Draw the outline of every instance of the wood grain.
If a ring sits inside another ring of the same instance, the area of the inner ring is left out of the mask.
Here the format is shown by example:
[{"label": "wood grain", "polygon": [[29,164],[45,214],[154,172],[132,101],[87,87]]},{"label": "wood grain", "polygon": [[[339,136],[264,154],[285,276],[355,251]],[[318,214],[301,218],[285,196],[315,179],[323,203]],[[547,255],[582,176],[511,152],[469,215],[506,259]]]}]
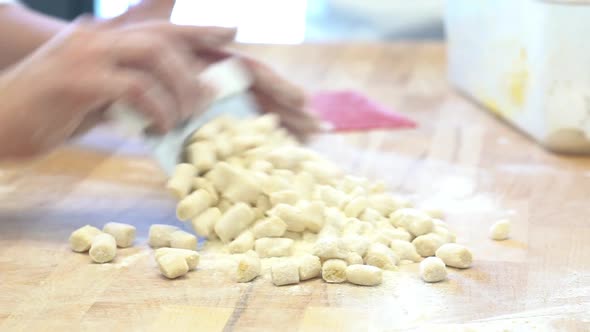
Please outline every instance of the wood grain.
[{"label": "wood grain", "polygon": [[[390,188],[413,197],[419,203],[442,206],[460,242],[474,249],[475,267],[464,271],[452,270],[447,281],[437,284],[424,284],[417,278],[415,266],[406,266],[398,273],[389,274],[381,287],[369,288],[347,285],[328,285],[318,280],[282,288],[273,287],[266,276],[251,284],[235,284],[223,270],[215,254],[204,252],[201,269],[173,282],[160,276],[145,241],[151,223],[175,223],[174,203],[162,190],[165,177],[137,140],[114,137],[107,128],[99,128],[86,137],[31,163],[5,164],[0,169],[0,331],[110,330],[301,331],[333,330],[344,331],[393,331],[414,329],[432,331],[492,330],[589,331],[590,325],[590,160],[550,154],[528,139],[453,92],[446,82],[444,47],[439,44],[340,44],[336,45],[242,46],[243,51],[274,64],[280,72],[311,89],[355,89],[419,121],[420,128],[410,131],[383,131],[315,137],[309,145],[341,164],[351,172],[386,181]],[[113,264],[92,264],[88,256],[71,252],[66,242],[71,230],[89,223],[100,226],[111,220],[136,224],[138,231],[137,247],[121,250]],[[495,243],[487,238],[488,227],[498,218],[508,216],[515,222],[511,240]]]}]

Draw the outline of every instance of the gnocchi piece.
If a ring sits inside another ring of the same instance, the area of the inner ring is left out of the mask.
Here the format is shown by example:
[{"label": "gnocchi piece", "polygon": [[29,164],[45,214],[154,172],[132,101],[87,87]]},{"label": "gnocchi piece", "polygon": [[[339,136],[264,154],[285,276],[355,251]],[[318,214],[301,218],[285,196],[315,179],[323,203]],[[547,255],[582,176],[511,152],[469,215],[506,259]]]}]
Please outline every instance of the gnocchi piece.
[{"label": "gnocchi piece", "polygon": [[250,125],[254,130],[256,132],[271,133],[279,127],[280,119],[276,114],[267,113],[267,114],[258,117],[250,121]]},{"label": "gnocchi piece", "polygon": [[504,219],[496,222],[491,226],[489,231],[489,235],[492,240],[499,241],[505,240],[509,238],[509,234],[511,229],[511,223],[508,219]]},{"label": "gnocchi piece", "polygon": [[447,275],[447,271],[444,262],[440,258],[436,257],[428,257],[421,262],[419,268],[419,273],[421,278],[426,282],[432,283],[441,281],[445,279]]},{"label": "gnocchi piece", "polygon": [[361,256],[365,255],[369,247],[369,241],[366,237],[358,235],[345,235],[340,240],[346,251],[353,252]]},{"label": "gnocchi piece", "polygon": [[402,208],[410,206],[409,201],[401,197],[385,193],[370,195],[368,199],[369,201],[369,207],[370,207],[378,211],[382,216],[388,216],[395,211]]},{"label": "gnocchi piece", "polygon": [[211,195],[205,190],[200,189],[195,191],[181,200],[177,205],[176,214],[178,219],[184,221],[191,219],[200,214],[208,208],[209,208],[213,201]]},{"label": "gnocchi piece", "polygon": [[438,208],[427,208],[425,211],[431,218],[436,219],[440,219],[444,218],[445,215],[442,209]]},{"label": "gnocchi piece", "polygon": [[298,232],[303,232],[305,229],[305,219],[301,211],[297,208],[293,206],[285,204],[278,204],[272,209],[268,212],[269,215],[278,217],[287,224],[287,231]]},{"label": "gnocchi piece", "polygon": [[314,233],[318,233],[322,229],[325,224],[325,216],[324,211],[325,207],[323,202],[317,201],[313,201],[302,205],[301,209],[304,220],[305,229],[310,231]]},{"label": "gnocchi piece", "polygon": [[180,230],[178,230],[170,234],[170,247],[175,248],[191,250],[195,250],[198,242],[196,236],[187,232]]},{"label": "gnocchi piece", "polygon": [[447,228],[440,226],[434,226],[434,227],[431,233],[439,235],[443,242],[446,243],[452,243],[456,241],[456,237],[455,234],[451,233]]},{"label": "gnocchi piece", "polygon": [[390,215],[390,220],[393,225],[397,227],[401,227],[405,229],[415,236],[426,234],[432,231],[433,227],[433,222],[431,217],[425,213],[419,210],[410,208],[403,208],[398,210],[397,210]]},{"label": "gnocchi piece", "polygon": [[217,206],[218,209],[223,213],[224,213],[228,210],[233,206],[233,203],[231,201],[221,198]]},{"label": "gnocchi piece", "polygon": [[117,247],[115,238],[110,234],[102,233],[93,238],[91,248],[90,246],[89,254],[92,260],[97,263],[106,263],[111,261],[115,258],[117,251]]},{"label": "gnocchi piece", "polygon": [[341,283],[346,281],[346,274],[347,264],[344,260],[336,259],[329,259],[324,262],[322,266],[322,276],[323,280],[329,283]]},{"label": "gnocchi piece", "polygon": [[381,269],[388,270],[394,270],[399,260],[399,259],[388,247],[383,244],[379,243],[373,243],[369,248],[364,258],[365,260],[365,264],[375,266]]},{"label": "gnocchi piece", "polygon": [[185,259],[188,266],[189,270],[193,270],[196,269],[200,261],[200,257],[199,253],[193,250],[174,248],[163,247],[155,250],[155,256],[156,262],[163,256],[169,254],[180,255]]},{"label": "gnocchi piece", "polygon": [[262,193],[261,186],[257,185],[252,179],[244,174],[240,174],[235,176],[225,190],[222,191],[222,195],[231,201],[235,203],[244,202],[250,204],[255,204],[258,198]]},{"label": "gnocchi piece", "polygon": [[272,193],[269,195],[271,204],[273,206],[277,206],[275,205],[282,204],[295,205],[299,199],[298,193],[293,190],[282,190],[280,191],[276,191]]},{"label": "gnocchi piece", "polygon": [[364,264],[364,262],[362,256],[357,253],[353,252],[350,252],[345,259],[348,265],[363,264]]},{"label": "gnocchi piece", "polygon": [[212,183],[210,181],[203,177],[196,177],[192,179],[192,186],[193,190],[197,190],[201,189],[206,191],[210,196],[212,205],[218,204],[219,200],[219,195],[216,190]]},{"label": "gnocchi piece", "polygon": [[400,260],[409,260],[414,262],[418,262],[421,260],[421,256],[417,253],[416,249],[412,243],[401,240],[395,239],[391,241],[390,247],[394,254],[396,254]]},{"label": "gnocchi piece", "polygon": [[369,265],[353,264],[355,265],[349,265],[346,269],[346,280],[353,284],[364,286],[374,286],[378,285],[382,283],[382,270],[377,267]]},{"label": "gnocchi piece", "polygon": [[241,283],[249,282],[253,280],[261,274],[261,262],[257,254],[253,251],[249,251],[244,254],[240,255],[237,262],[236,275],[236,281]]},{"label": "gnocchi piece", "polygon": [[458,244],[452,243],[446,243],[436,250],[436,257],[440,258],[445,264],[447,266],[464,269],[470,267],[472,263],[472,255],[469,249],[464,246]]},{"label": "gnocchi piece", "polygon": [[225,212],[217,222],[214,227],[215,232],[224,243],[228,243],[234,239],[243,231],[250,226],[250,225],[254,220],[254,213],[251,207],[244,203],[237,203]]},{"label": "gnocchi piece", "polygon": [[185,258],[183,255],[173,253],[169,253],[163,255],[156,260],[158,265],[161,272],[166,278],[173,279],[180,277],[188,273],[189,267]]},{"label": "gnocchi piece", "polygon": [[170,225],[158,224],[154,224],[150,226],[148,237],[148,244],[153,248],[170,247],[171,234],[179,229],[174,226]]},{"label": "gnocchi piece", "polygon": [[99,229],[90,225],[86,225],[76,230],[70,235],[69,239],[70,245],[73,251],[78,252],[85,252],[89,250],[92,244],[93,239],[97,236],[103,232]]},{"label": "gnocchi piece", "polygon": [[302,199],[311,199],[313,194],[314,186],[315,188],[315,181],[313,177],[310,173],[306,172],[300,172],[295,175],[293,182],[294,189]]},{"label": "gnocchi piece", "polygon": [[215,224],[221,217],[221,212],[218,207],[209,208],[202,213],[195,217],[191,220],[191,224],[193,229],[197,235],[210,239],[216,238],[216,234],[214,228]]},{"label": "gnocchi piece", "polygon": [[375,222],[384,218],[377,210],[369,207],[362,212],[358,218],[363,221],[370,222]]},{"label": "gnocchi piece", "polygon": [[273,165],[269,162],[265,160],[255,160],[249,165],[250,170],[260,172],[266,173],[270,173],[273,169]]},{"label": "gnocchi piece", "polygon": [[136,228],[132,225],[114,222],[110,222],[105,224],[103,228],[103,232],[110,234],[115,238],[117,246],[121,248],[125,248],[130,247],[135,239],[136,235]]},{"label": "gnocchi piece", "polygon": [[287,224],[279,218],[275,216],[271,216],[257,222],[252,229],[255,238],[274,237],[280,237],[284,235],[287,228]]},{"label": "gnocchi piece", "polygon": [[346,203],[347,197],[346,193],[327,185],[323,185],[318,187],[317,192],[317,198],[324,202],[327,206],[332,207],[341,208]]},{"label": "gnocchi piece", "polygon": [[174,196],[178,200],[182,199],[188,195],[192,187],[191,180],[196,174],[197,172],[196,168],[193,165],[185,163],[180,164],[176,165],[173,175],[171,176],[166,185],[168,192]]},{"label": "gnocchi piece", "polygon": [[389,245],[393,239],[399,239],[407,241],[410,241],[412,238],[411,234],[402,228],[394,229],[396,228],[388,228],[379,230],[373,233],[372,241],[381,243],[385,245]]},{"label": "gnocchi piece", "polygon": [[245,231],[229,244],[228,247],[229,252],[235,254],[239,253],[243,253],[253,249],[254,245],[254,235],[249,231]]},{"label": "gnocchi piece", "polygon": [[283,236],[284,238],[288,238],[291,239],[295,241],[303,239],[302,238],[302,233],[301,233],[286,231]]},{"label": "gnocchi piece", "polygon": [[292,252],[293,243],[293,239],[281,238],[260,238],[255,241],[255,250],[261,258],[290,256]]},{"label": "gnocchi piece", "polygon": [[295,260],[291,259],[287,259],[274,263],[271,267],[271,275],[273,284],[277,286],[281,286],[285,285],[296,284],[300,282],[299,275],[299,268],[298,264]]},{"label": "gnocchi piece", "polygon": [[307,161],[302,161],[301,166],[302,170],[312,174],[318,183],[328,183],[330,180],[341,176],[342,174],[341,170],[333,164],[326,161],[314,161],[311,160]]},{"label": "gnocchi piece", "polygon": [[209,140],[214,138],[219,134],[221,130],[221,126],[216,122],[212,121],[206,123],[191,135],[190,140],[192,141],[205,140]]},{"label": "gnocchi piece", "polygon": [[234,179],[239,176],[238,170],[233,166],[226,162],[218,162],[211,171],[207,172],[205,176],[206,179],[209,180],[218,192],[224,192]]},{"label": "gnocchi piece", "polygon": [[191,144],[186,148],[187,158],[190,163],[194,165],[198,173],[203,173],[208,171],[214,166],[217,161],[216,149],[215,144],[208,141],[200,141]]},{"label": "gnocchi piece", "polygon": [[284,190],[290,190],[291,188],[291,184],[285,179],[281,177],[275,176],[269,176],[264,180],[263,185],[263,192],[268,195],[272,194],[274,192]]},{"label": "gnocchi piece", "polygon": [[338,238],[321,238],[316,241],[313,247],[313,255],[317,256],[324,260],[331,259],[344,259],[348,256],[348,251],[345,244]]},{"label": "gnocchi piece", "polygon": [[254,210],[256,219],[262,219],[265,215],[267,211],[271,209],[272,206],[269,197],[263,194],[258,197]]},{"label": "gnocchi piece", "polygon": [[322,268],[322,265],[319,257],[309,254],[299,257],[299,277],[301,281],[312,279],[320,276]]},{"label": "gnocchi piece", "polygon": [[412,242],[416,249],[416,251],[420,256],[425,257],[434,256],[437,249],[441,247],[444,243],[444,242],[439,235],[432,233],[422,235],[415,238]]},{"label": "gnocchi piece", "polygon": [[364,196],[360,196],[353,199],[347,203],[344,209],[344,212],[346,216],[352,218],[356,218],[368,207],[369,203],[368,199]]}]

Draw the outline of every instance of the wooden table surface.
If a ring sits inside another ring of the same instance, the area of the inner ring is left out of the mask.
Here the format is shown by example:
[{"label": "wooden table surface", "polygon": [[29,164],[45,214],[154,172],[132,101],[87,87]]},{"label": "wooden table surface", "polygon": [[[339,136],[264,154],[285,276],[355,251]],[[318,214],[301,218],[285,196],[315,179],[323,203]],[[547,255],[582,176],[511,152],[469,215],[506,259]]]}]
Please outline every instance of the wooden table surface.
[{"label": "wooden table surface", "polygon": [[[273,287],[267,277],[250,284],[236,284],[220,269],[215,255],[203,252],[202,268],[182,279],[171,281],[161,278],[145,240],[150,223],[175,223],[174,203],[162,189],[165,177],[138,142],[109,135],[108,130],[98,130],[83,139],[40,160],[26,164],[8,164],[0,168],[0,331],[148,330],[251,331],[275,330],[393,331],[411,329],[434,331],[486,330],[590,331],[590,159],[555,156],[453,92],[445,78],[445,51],[441,44],[250,46],[242,48],[275,65],[281,72],[310,89],[356,89],[418,120],[420,129],[409,131],[381,131],[342,135],[325,135],[314,138],[310,145],[356,174],[385,180],[392,189],[411,196],[419,203],[444,206],[448,221],[458,235],[458,242],[471,246],[476,260],[472,269],[451,272],[446,282],[425,285],[418,279],[415,265],[387,277],[381,287],[365,288],[346,284],[328,285],[319,280],[281,288]],[[136,224],[139,236],[137,247],[121,250],[113,264],[91,264],[88,256],[71,252],[66,241],[71,231],[87,223],[99,226],[111,220]],[[495,243],[486,237],[491,222],[506,215],[514,221],[511,240]]]}]

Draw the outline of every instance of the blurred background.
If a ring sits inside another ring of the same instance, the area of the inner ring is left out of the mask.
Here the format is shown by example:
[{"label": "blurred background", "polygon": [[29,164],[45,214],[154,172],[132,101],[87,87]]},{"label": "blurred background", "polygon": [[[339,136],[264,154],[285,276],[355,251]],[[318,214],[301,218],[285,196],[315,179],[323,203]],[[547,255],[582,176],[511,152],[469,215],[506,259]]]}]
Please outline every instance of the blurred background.
[{"label": "blurred background", "polygon": [[[249,43],[295,44],[304,42],[354,40],[364,41],[427,40],[443,39],[442,9],[444,0],[303,0],[178,0],[172,16],[172,21],[179,24],[235,26],[239,27],[238,41]],[[122,13],[138,0],[23,0],[31,7],[49,14],[67,19],[71,19],[83,13],[91,13],[104,18],[112,17]]]}]

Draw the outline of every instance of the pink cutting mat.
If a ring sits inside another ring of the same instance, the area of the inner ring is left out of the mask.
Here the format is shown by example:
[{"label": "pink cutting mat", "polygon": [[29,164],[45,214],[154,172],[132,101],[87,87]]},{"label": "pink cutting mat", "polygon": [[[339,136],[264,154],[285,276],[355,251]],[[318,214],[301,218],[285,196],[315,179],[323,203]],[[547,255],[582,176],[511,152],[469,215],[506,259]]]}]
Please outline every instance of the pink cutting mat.
[{"label": "pink cutting mat", "polygon": [[387,108],[357,92],[351,91],[321,91],[312,96],[311,101],[311,110],[317,114],[323,120],[333,125],[333,131],[357,131],[377,129],[415,128],[417,125],[414,121]]}]

